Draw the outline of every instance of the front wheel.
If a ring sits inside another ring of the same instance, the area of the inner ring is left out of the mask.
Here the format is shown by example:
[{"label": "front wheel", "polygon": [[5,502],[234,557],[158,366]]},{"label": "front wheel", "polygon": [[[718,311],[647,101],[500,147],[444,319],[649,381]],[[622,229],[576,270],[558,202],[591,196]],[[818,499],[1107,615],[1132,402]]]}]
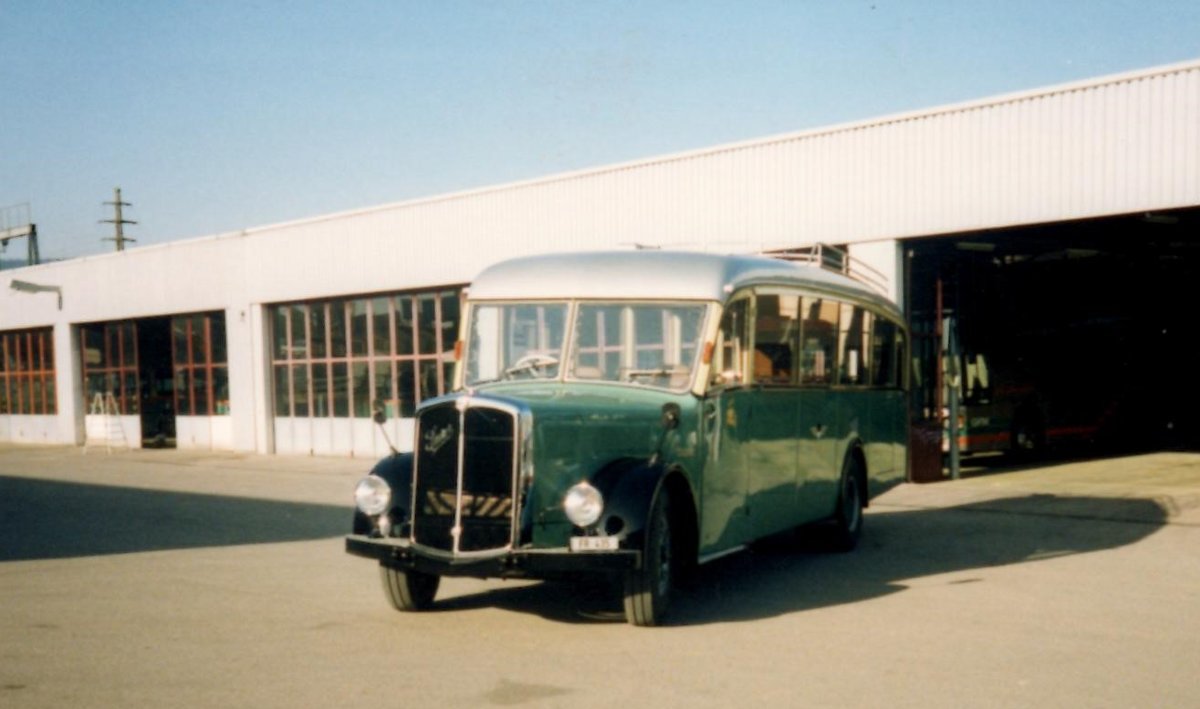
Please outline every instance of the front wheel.
[{"label": "front wheel", "polygon": [[645,548],[640,568],[629,571],[625,578],[624,597],[625,614],[629,623],[639,626],[654,626],[662,624],[670,605],[674,564],[668,495],[666,489],[660,490],[651,510],[646,530]]},{"label": "front wheel", "polygon": [[439,576],[414,570],[401,570],[380,564],[380,575],[385,596],[390,603],[396,610],[408,612],[426,610],[432,606],[440,581]]}]

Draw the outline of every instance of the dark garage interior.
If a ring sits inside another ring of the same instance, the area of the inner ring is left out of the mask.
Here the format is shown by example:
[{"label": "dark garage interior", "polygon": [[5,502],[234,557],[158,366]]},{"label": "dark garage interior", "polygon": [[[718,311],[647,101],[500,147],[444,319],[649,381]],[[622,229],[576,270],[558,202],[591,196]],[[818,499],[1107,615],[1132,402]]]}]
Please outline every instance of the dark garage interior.
[{"label": "dark garage interior", "polygon": [[914,352],[914,420],[941,428],[954,383],[958,400],[958,441],[963,454],[997,451],[1031,454],[1051,450],[1104,454],[1170,448],[1196,448],[1200,437],[1195,402],[1200,394],[1200,379],[1191,354],[1196,318],[1191,288],[1200,278],[1200,209],[1186,209],[964,234],[909,241],[906,250]]}]

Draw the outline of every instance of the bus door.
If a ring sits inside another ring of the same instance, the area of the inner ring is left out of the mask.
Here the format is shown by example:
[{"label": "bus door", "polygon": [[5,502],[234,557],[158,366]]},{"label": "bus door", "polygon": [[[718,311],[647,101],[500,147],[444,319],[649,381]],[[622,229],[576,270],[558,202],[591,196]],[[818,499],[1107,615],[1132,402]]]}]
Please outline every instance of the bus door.
[{"label": "bus door", "polygon": [[752,537],[747,500],[749,488],[746,447],[750,437],[750,424],[755,393],[751,383],[749,333],[750,298],[742,297],[732,301],[725,309],[714,350],[708,393],[704,405],[708,447],[708,463],[702,484],[702,522],[700,545],[701,555],[719,552],[748,542]]}]

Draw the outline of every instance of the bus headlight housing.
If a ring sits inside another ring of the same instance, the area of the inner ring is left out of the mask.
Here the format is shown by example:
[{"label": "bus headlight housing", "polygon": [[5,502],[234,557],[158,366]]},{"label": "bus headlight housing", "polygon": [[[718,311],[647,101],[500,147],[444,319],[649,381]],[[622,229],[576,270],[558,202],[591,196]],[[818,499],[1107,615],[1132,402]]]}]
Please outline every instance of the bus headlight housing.
[{"label": "bus headlight housing", "polygon": [[571,523],[580,528],[588,527],[598,521],[603,511],[604,503],[602,494],[594,487],[586,482],[580,482],[568,490],[563,502],[564,511]]}]

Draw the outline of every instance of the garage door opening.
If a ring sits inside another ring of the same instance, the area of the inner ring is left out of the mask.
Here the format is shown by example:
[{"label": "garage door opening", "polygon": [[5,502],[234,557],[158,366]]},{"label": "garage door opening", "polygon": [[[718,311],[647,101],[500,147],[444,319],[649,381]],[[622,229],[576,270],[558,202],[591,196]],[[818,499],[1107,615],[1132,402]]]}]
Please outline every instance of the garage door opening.
[{"label": "garage door opening", "polygon": [[88,440],[100,438],[112,443],[135,447],[175,447],[175,398],[172,362],[170,317],[159,317],[134,320],[87,324],[80,327],[84,384],[87,403]]},{"label": "garage door opening", "polygon": [[224,313],[212,312],[80,325],[84,387],[87,404],[86,425],[88,441],[99,439],[131,447],[190,448],[229,447],[231,435]]},{"label": "garage door opening", "polygon": [[[1002,452],[1031,455],[1050,450],[1098,454],[1197,446],[1200,435],[1194,402],[1200,394],[1200,379],[1190,352],[1196,312],[1188,293],[1200,274],[1200,209],[1046,225],[915,241],[909,247],[909,290],[917,370],[914,393],[917,418],[940,427],[943,452],[949,450],[951,421],[962,453]],[[959,404],[952,420],[949,404]]]}]

